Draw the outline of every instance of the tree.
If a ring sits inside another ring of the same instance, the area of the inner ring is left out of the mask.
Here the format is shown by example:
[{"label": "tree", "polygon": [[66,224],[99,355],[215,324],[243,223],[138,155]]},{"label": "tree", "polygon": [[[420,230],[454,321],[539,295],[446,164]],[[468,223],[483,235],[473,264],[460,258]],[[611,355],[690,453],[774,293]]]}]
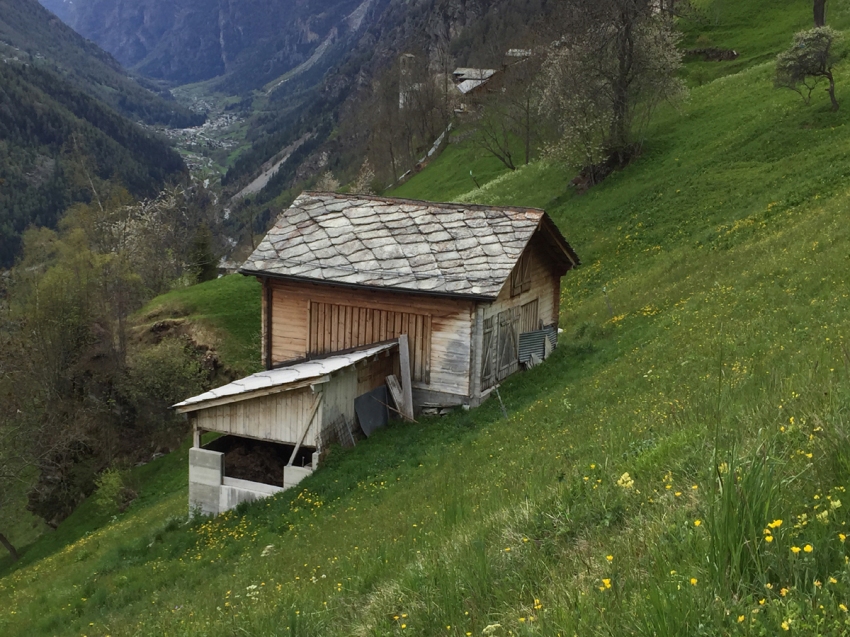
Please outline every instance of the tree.
[{"label": "tree", "polygon": [[566,0],[565,33],[550,49],[548,59],[544,66],[542,108],[551,113],[560,132],[560,141],[553,146],[559,154],[583,153],[585,161],[591,164],[603,159],[611,165],[624,166],[641,148],[643,134],[657,105],[662,101],[681,97],[685,91],[684,84],[676,77],[683,57],[677,47],[679,38],[670,13],[657,10],[657,4],[649,0]]},{"label": "tree", "polygon": [[811,94],[822,80],[828,81],[827,92],[830,98],[833,112],[840,108],[835,93],[835,84],[832,68],[840,58],[836,50],[842,38],[840,33],[829,27],[820,27],[797,33],[792,46],[777,57],[775,86],[779,88],[787,88],[800,94],[806,104],[810,102]]},{"label": "tree", "polygon": [[524,164],[529,164],[538,140],[541,116],[538,106],[540,99],[540,88],[538,80],[540,69],[540,57],[530,54],[490,80],[485,86],[485,90],[475,102],[480,111],[474,143],[497,158],[510,170],[515,170],[517,162],[513,156],[513,148],[522,147]]},{"label": "tree", "polygon": [[814,21],[814,25],[816,28],[825,26],[825,20],[826,4],[827,0],[814,0],[813,7]]}]

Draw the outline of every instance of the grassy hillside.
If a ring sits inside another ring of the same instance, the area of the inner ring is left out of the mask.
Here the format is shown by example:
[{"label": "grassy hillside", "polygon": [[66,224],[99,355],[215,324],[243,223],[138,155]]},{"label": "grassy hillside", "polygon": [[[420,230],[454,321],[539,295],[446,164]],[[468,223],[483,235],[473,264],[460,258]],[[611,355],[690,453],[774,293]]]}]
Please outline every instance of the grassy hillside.
[{"label": "grassy hillside", "polygon": [[[289,493],[208,521],[185,524],[185,454],[174,454],[142,468],[145,498],[111,523],[84,505],[53,535],[31,546],[16,569],[0,562],[0,633],[7,635],[586,635],[844,635],[850,631],[850,572],[845,542],[850,474],[850,226],[847,222],[850,133],[848,108],[833,115],[823,94],[808,108],[794,94],[773,90],[770,64],[753,65],[695,88],[688,105],[659,114],[641,159],[580,198],[567,192],[568,170],[540,163],[497,178],[465,195],[445,177],[469,172],[462,152],[449,152],[406,185],[406,195],[546,206],[585,264],[563,281],[561,346],[545,365],[510,379],[500,390],[510,417],[491,402],[472,412],[388,428],[350,451],[334,450],[326,467]],[[850,64],[839,68],[839,99],[846,98]],[[804,25],[809,4],[794,1]],[[743,3],[755,11],[768,6],[755,0]]]},{"label": "grassy hillside", "polygon": [[224,365],[238,373],[250,374],[261,369],[260,339],[261,321],[261,288],[256,279],[236,274],[186,288],[180,288],[155,298],[137,313],[136,321],[137,327],[144,328],[164,319],[184,320],[193,326],[196,340],[217,350]]}]

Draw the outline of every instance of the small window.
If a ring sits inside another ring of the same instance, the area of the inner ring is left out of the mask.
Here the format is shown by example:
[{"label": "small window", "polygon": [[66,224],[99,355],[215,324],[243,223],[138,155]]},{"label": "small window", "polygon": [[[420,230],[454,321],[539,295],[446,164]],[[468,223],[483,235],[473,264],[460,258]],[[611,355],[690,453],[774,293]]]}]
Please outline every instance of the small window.
[{"label": "small window", "polygon": [[531,289],[531,259],[529,253],[525,252],[520,258],[511,275],[511,297],[517,296]]}]

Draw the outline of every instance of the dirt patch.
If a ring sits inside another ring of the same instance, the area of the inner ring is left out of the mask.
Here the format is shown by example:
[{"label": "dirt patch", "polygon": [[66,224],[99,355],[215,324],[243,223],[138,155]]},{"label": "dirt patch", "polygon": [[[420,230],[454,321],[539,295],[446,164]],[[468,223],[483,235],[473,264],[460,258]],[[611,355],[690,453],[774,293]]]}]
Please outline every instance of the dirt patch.
[{"label": "dirt patch", "polygon": [[[219,438],[204,446],[205,449],[225,453],[225,476],[229,477],[283,487],[283,468],[287,465],[294,446],[237,437],[228,435]],[[310,464],[314,449],[302,446],[293,464],[300,467]]]}]

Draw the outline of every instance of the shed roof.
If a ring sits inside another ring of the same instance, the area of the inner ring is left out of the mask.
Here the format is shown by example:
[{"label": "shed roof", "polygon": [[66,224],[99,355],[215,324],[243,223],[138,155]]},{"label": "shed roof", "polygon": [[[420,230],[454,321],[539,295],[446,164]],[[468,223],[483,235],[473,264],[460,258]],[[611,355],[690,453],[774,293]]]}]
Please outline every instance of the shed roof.
[{"label": "shed roof", "polygon": [[171,407],[181,413],[194,411],[225,402],[232,402],[251,397],[291,389],[308,381],[319,382],[317,380],[381,353],[397,347],[397,342],[393,341],[373,346],[344,354],[339,354],[320,359],[307,361],[280,368],[262,371],[183,401]]},{"label": "shed roof", "polygon": [[438,203],[343,194],[307,192],[301,195],[281,216],[240,270],[244,274],[314,281],[352,286],[485,299],[496,298],[531,238],[539,231],[543,233],[552,266],[563,273],[579,263],[578,257],[545,212],[534,208],[499,207],[452,203]]}]

